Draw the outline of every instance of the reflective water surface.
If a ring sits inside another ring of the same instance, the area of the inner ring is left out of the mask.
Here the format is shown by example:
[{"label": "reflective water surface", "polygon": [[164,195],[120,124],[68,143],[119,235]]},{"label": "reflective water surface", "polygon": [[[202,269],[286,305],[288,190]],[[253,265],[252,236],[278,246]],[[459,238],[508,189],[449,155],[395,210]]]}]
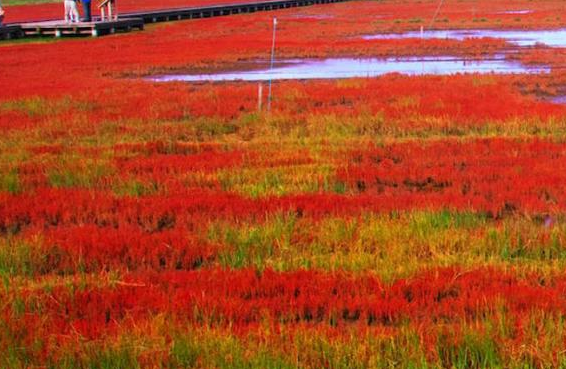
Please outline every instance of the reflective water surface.
[{"label": "reflective water surface", "polygon": [[293,15],[286,16],[282,17],[279,17],[279,19],[305,19],[320,20],[333,19],[334,17],[333,15],[323,14],[295,14]]},{"label": "reflective water surface", "polygon": [[158,82],[181,81],[193,82],[204,81],[255,81],[301,79],[331,79],[361,77],[374,77],[389,73],[400,73],[408,75],[422,75],[426,74],[443,75],[462,73],[538,73],[549,72],[549,68],[543,67],[528,67],[516,62],[506,60],[502,57],[490,60],[468,61],[451,57],[430,57],[420,58],[412,57],[410,58],[389,58],[385,59],[371,58],[360,59],[348,58],[338,58],[319,60],[310,59],[302,60],[289,60],[279,63],[272,71],[268,68],[240,71],[231,71],[209,74],[187,74],[152,76],[149,80]]},{"label": "reflective water surface", "polygon": [[562,105],[566,105],[566,96],[559,96],[552,98],[550,101],[553,103]]},{"label": "reflective water surface", "polygon": [[504,11],[496,13],[497,14],[507,14],[518,15],[529,14],[533,12],[532,10],[506,10],[508,11]]},{"label": "reflective water surface", "polygon": [[[485,37],[506,39],[509,43],[524,47],[539,44],[543,44],[552,47],[566,47],[566,29],[559,29],[555,30],[437,30],[423,31],[422,38],[429,39],[446,39],[463,40],[467,38],[485,38]],[[368,40],[390,39],[421,38],[421,33],[420,31],[413,31],[397,34],[381,34],[361,36]]]}]

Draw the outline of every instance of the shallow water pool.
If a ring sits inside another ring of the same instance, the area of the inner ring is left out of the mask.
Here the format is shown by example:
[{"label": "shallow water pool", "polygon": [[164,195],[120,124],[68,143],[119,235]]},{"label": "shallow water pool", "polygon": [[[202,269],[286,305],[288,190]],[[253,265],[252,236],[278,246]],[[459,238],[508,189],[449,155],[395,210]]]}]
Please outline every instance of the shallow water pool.
[{"label": "shallow water pool", "polygon": [[505,60],[503,56],[495,59],[470,61],[451,57],[428,57],[422,58],[412,57],[410,58],[388,58],[384,59],[372,58],[355,59],[351,58],[336,58],[320,60],[309,59],[303,60],[289,60],[281,62],[272,70],[268,68],[240,71],[231,71],[209,74],[180,74],[164,75],[149,77],[149,80],[159,82],[182,81],[190,82],[209,81],[255,81],[305,79],[333,79],[363,77],[373,77],[391,73],[399,73],[409,75],[447,75],[461,73],[539,73],[550,72],[549,68],[543,67],[528,67],[516,62]]},{"label": "shallow water pool", "polygon": [[[523,47],[534,46],[538,44],[543,44],[552,47],[566,47],[566,29],[559,29],[555,30],[437,30],[423,31],[422,38],[427,39],[444,39],[463,40],[467,38],[483,38],[487,37],[504,39],[512,44]],[[396,34],[381,34],[361,36],[367,40],[392,39],[421,38],[420,30]]]}]

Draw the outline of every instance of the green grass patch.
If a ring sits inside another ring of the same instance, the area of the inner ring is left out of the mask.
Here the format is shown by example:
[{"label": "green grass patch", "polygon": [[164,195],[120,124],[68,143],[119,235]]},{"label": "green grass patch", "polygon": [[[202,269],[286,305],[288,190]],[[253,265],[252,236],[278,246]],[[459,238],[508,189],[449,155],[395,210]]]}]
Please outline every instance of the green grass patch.
[{"label": "green grass patch", "polygon": [[547,273],[557,272],[566,265],[566,225],[559,218],[551,228],[541,220],[519,217],[510,218],[500,221],[489,219],[484,215],[470,212],[451,212],[446,210],[437,212],[419,211],[404,213],[380,214],[366,214],[362,216],[346,218],[329,217],[317,220],[299,218],[294,214],[281,214],[259,223],[242,222],[237,224],[220,221],[211,223],[205,236],[209,241],[223,246],[218,261],[223,267],[234,268],[254,267],[261,270],[268,267],[283,271],[295,270],[300,268],[362,272],[372,271],[385,280],[393,280],[411,275],[423,269],[459,265],[463,267],[492,266],[522,268]]},{"label": "green grass patch", "polygon": [[[55,3],[59,1],[51,0],[3,0],[2,4],[5,6],[27,5],[41,4],[48,3]],[[9,13],[9,8],[8,11]]]}]

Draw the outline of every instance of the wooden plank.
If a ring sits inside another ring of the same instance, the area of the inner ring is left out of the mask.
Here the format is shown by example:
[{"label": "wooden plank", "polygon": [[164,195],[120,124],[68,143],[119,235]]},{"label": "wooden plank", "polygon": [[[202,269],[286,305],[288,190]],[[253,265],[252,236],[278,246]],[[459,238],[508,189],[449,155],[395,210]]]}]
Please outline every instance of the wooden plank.
[{"label": "wooden plank", "polygon": [[69,23],[64,21],[52,21],[29,23],[22,24],[21,27],[26,36],[30,36],[53,35],[57,37],[68,35],[88,35],[97,36],[114,33],[121,31],[128,32],[135,28],[141,30],[145,27],[142,18],[127,18],[119,20],[103,22],[98,21],[90,22]]}]

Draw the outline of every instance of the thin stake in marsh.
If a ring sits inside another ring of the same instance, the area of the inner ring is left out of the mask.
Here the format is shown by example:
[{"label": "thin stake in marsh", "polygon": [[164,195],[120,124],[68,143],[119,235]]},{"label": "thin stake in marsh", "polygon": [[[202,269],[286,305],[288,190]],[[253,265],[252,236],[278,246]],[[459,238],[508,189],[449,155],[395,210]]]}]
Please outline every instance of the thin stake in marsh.
[{"label": "thin stake in marsh", "polygon": [[263,89],[263,85],[261,82],[259,83],[258,84],[258,111],[261,112],[262,108]]},{"label": "thin stake in marsh", "polygon": [[267,111],[270,111],[271,107],[272,95],[272,73],[274,62],[275,46],[276,32],[277,20],[275,16],[273,19],[273,34],[272,39],[271,56],[270,69],[269,76],[270,74],[269,81],[268,94]]}]

